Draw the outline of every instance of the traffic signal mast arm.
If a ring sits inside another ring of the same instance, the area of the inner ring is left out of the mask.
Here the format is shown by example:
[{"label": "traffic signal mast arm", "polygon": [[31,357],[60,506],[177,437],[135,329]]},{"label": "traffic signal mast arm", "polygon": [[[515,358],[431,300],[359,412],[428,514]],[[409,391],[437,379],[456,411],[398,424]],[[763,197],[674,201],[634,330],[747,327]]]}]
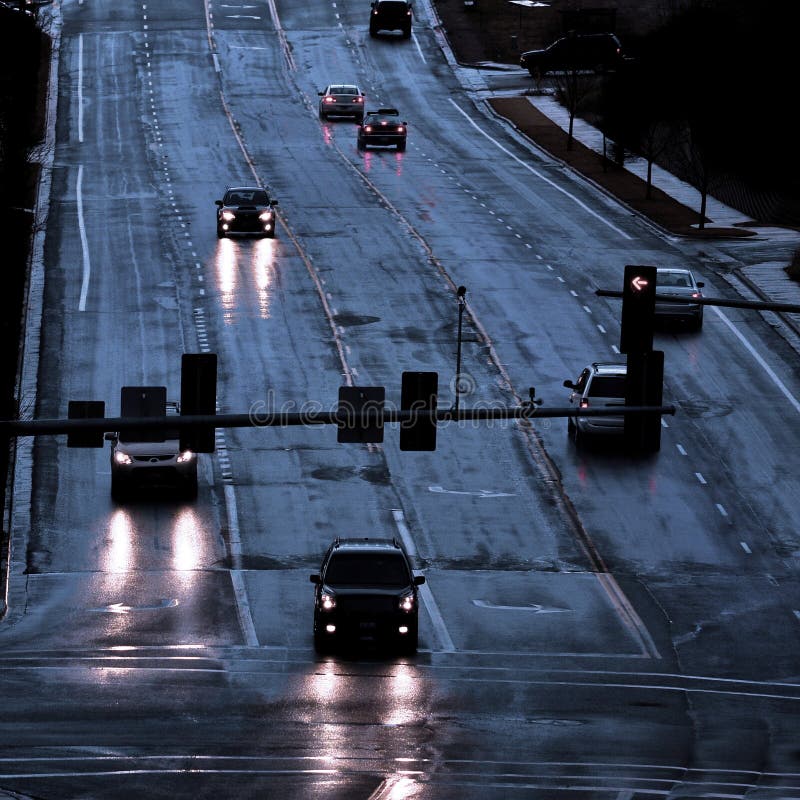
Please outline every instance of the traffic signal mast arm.
[{"label": "traffic signal mast arm", "polygon": [[[172,429],[182,430],[208,426],[216,428],[335,425],[340,426],[359,422],[359,415],[350,411],[312,411],[288,413],[279,411],[274,413],[223,414],[182,416],[61,419],[7,420],[0,422],[0,435],[10,437],[66,434],[79,431],[113,432]],[[650,406],[615,406],[611,408],[542,407],[528,404],[519,407],[443,409],[434,411],[385,409],[381,412],[384,423],[401,423],[433,418],[435,422],[508,420],[541,418],[618,416],[622,413],[674,415],[676,410],[674,405]],[[369,416],[374,417],[376,412],[372,409]]]},{"label": "traffic signal mast arm", "polygon": [[[716,298],[703,296],[699,297],[683,297],[671,295],[662,295],[656,290],[655,299],[667,301],[671,303],[679,303],[697,305],[722,306],[795,313],[800,312],[800,305],[796,304]],[[597,289],[595,292],[596,296],[623,298],[623,291]]]}]

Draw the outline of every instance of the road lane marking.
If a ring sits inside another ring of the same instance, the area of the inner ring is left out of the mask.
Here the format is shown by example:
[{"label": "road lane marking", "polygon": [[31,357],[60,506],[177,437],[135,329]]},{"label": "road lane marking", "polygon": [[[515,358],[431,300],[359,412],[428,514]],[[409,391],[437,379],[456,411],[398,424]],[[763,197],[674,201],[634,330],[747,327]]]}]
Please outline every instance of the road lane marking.
[{"label": "road lane marking", "polygon": [[[429,586],[426,582],[419,587],[419,592],[430,618],[433,627],[440,644],[440,649],[446,652],[454,652],[456,649]],[[403,511],[399,509],[392,509],[392,514],[403,544],[407,552],[412,559],[416,559],[417,554],[413,539],[405,522]]]},{"label": "road lane marking", "polygon": [[706,485],[708,483],[707,482],[704,477],[700,472],[695,472],[695,475],[698,480],[702,485]]},{"label": "road lane marking", "polygon": [[79,311],[85,311],[90,278],[91,276],[91,267],[89,254],[88,241],[85,227],[82,196],[83,164],[79,164],[76,188],[77,214],[82,253],[83,271],[81,290],[79,302]]},{"label": "road lane marking", "polygon": [[232,565],[230,572],[237,610],[245,641],[248,646],[258,646],[259,642],[257,637],[241,568],[241,543],[237,504],[233,484],[226,483],[224,487],[225,503],[228,523],[229,545],[231,551]]},{"label": "road lane marking", "polygon": [[800,403],[789,390],[772,369],[738,329],[717,306],[712,306],[713,310],[726,325],[763,369],[773,382],[789,401],[796,411],[800,412]]},{"label": "road lane marking", "polygon": [[507,155],[542,181],[574,202],[586,212],[616,232],[625,239],[633,238],[596,212],[572,194],[512,153],[495,139],[487,133],[464,112],[452,98],[448,98],[451,103],[477,131]]},{"label": "road lane marking", "polygon": [[752,552],[751,548],[747,545],[747,543],[742,541],[740,544],[742,548],[747,554],[751,554]]},{"label": "road lane marking", "polygon": [[78,85],[77,89],[78,93],[78,136],[80,144],[84,141],[83,126],[83,35],[80,33],[78,44]]}]

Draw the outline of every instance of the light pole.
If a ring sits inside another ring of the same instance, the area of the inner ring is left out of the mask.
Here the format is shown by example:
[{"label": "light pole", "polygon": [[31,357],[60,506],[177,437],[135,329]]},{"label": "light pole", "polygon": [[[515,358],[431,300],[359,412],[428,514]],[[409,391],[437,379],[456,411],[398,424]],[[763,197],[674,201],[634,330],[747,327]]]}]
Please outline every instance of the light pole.
[{"label": "light pole", "polygon": [[458,287],[457,292],[459,314],[458,319],[457,358],[455,389],[455,399],[454,410],[457,412],[459,408],[459,400],[461,388],[461,354],[462,332],[462,321],[465,304],[466,287],[462,285]]}]

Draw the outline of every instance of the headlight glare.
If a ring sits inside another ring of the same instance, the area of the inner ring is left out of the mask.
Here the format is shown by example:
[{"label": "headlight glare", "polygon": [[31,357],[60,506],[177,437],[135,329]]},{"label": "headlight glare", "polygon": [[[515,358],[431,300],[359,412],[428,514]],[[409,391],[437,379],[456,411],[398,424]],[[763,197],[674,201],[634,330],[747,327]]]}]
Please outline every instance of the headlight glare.
[{"label": "headlight glare", "polygon": [[235,219],[235,215],[233,212],[229,211],[225,210],[227,211],[223,211],[221,215],[223,220],[230,222],[231,221]]},{"label": "headlight glare", "polygon": [[114,459],[117,464],[124,465],[128,465],[132,463],[132,459],[131,456],[124,452],[117,450],[114,454]]},{"label": "headlight glare", "polygon": [[329,611],[336,607],[336,599],[334,595],[328,592],[323,592],[320,598],[320,602],[322,610]]},{"label": "headlight glare", "polygon": [[193,460],[195,455],[193,451],[187,450],[180,453],[177,458],[177,463],[185,463],[189,462]]},{"label": "headlight glare", "polygon": [[406,612],[410,612],[414,610],[416,605],[414,596],[413,594],[409,594],[400,598],[399,603],[399,610]]}]

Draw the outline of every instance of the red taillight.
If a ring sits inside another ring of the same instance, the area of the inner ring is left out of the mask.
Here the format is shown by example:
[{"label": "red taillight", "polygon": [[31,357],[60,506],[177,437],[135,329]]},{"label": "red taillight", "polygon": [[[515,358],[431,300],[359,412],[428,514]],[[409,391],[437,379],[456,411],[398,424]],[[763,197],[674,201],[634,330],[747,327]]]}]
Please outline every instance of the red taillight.
[{"label": "red taillight", "polygon": [[358,103],[362,103],[364,102],[363,97],[357,96],[355,98],[355,102]]},{"label": "red taillight", "polygon": [[325,103],[335,103],[337,99],[331,96],[327,96],[323,99]]},{"label": "red taillight", "polygon": [[372,130],[372,126],[370,125],[368,125],[364,127],[365,132],[371,132]]},{"label": "red taillight", "polygon": [[693,292],[692,295],[693,298],[697,298],[701,297],[701,293],[699,292]]},{"label": "red taillight", "polygon": [[580,408],[584,408],[584,409],[589,407],[589,403],[588,399],[582,399],[580,402]]},{"label": "red taillight", "polygon": [[403,128],[402,126],[398,126],[397,129],[397,131],[398,133],[402,133],[404,129]]}]

